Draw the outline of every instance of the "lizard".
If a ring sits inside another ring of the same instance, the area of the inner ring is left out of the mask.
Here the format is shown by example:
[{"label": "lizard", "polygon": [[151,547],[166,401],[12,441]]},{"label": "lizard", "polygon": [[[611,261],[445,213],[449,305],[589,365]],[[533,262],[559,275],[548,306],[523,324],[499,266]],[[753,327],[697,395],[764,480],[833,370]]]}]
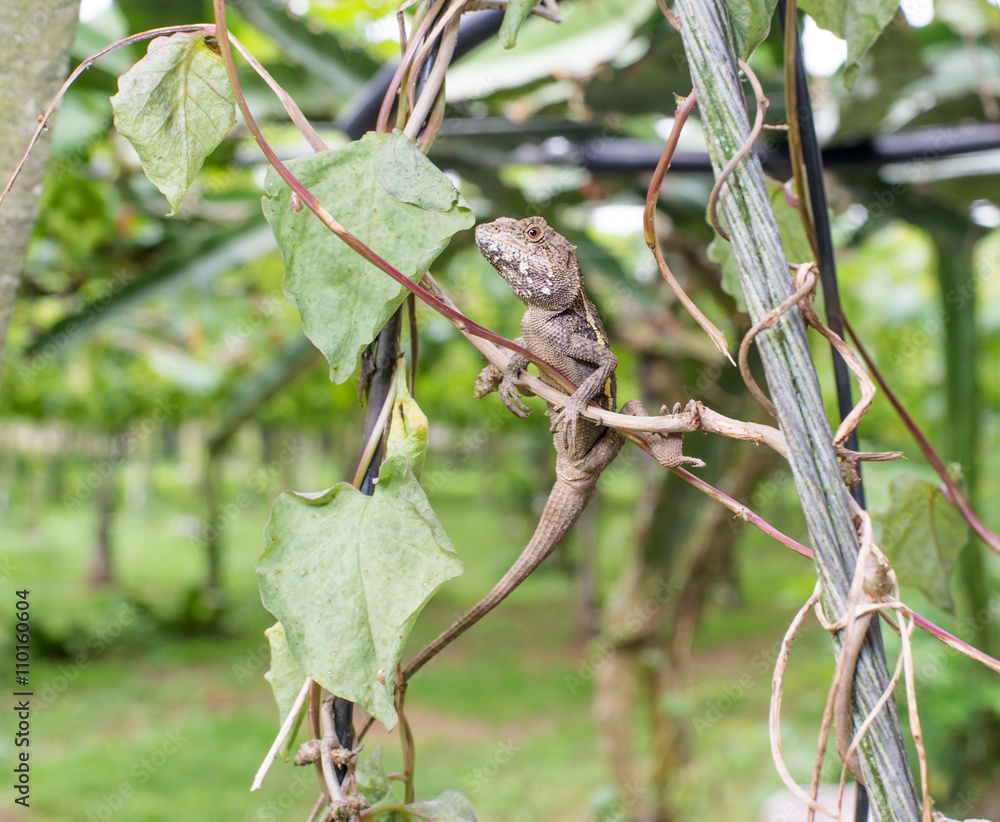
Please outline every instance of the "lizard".
[{"label": "lizard", "polygon": [[[573,245],[539,216],[519,220],[503,217],[476,227],[476,246],[526,307],[521,323],[521,335],[515,342],[550,364],[578,387],[562,406],[548,407],[556,454],[556,479],[533,536],[511,568],[482,600],[416,655],[403,674],[404,682],[430,659],[504,600],[561,542],[579,518],[593,494],[600,474],[616,458],[625,441],[622,433],[580,416],[591,400],[602,409],[614,411],[617,399],[616,369],[618,362],[596,308],[587,295]],[[531,411],[518,396],[519,376],[529,363],[525,357],[515,352],[504,371],[490,364],[479,375],[474,396],[481,397],[498,390],[504,406],[518,417],[527,418]],[[665,437],[653,434],[652,443],[656,457],[670,468],[685,462],[701,463],[680,453],[680,435]],[[639,400],[629,400],[619,412],[639,417],[647,415]],[[552,376],[542,371],[541,380],[561,388]]]}]

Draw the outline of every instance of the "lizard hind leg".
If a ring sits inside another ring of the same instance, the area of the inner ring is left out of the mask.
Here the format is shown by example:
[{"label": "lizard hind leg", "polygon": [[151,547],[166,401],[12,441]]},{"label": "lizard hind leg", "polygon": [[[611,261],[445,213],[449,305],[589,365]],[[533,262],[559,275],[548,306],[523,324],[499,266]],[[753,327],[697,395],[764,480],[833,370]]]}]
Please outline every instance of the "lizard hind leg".
[{"label": "lizard hind leg", "polygon": [[[686,464],[690,464],[696,467],[704,467],[705,463],[701,459],[685,456],[682,451],[683,439],[682,434],[666,434],[648,433],[647,437],[653,457],[665,467],[673,468]],[[639,400],[633,399],[624,404],[620,413],[632,416],[645,417],[649,416]],[[681,405],[675,404],[674,413],[679,413]]]}]

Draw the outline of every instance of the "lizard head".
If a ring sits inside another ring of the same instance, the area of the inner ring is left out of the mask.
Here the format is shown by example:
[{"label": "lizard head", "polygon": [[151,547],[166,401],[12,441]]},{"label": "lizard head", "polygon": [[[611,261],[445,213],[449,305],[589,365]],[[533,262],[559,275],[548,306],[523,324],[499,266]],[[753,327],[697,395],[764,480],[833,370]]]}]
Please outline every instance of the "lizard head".
[{"label": "lizard head", "polygon": [[536,216],[520,220],[503,217],[476,227],[476,241],[480,251],[506,281],[516,296],[527,305],[557,311],[568,309],[582,292],[582,283],[573,245],[550,227],[542,217]]}]

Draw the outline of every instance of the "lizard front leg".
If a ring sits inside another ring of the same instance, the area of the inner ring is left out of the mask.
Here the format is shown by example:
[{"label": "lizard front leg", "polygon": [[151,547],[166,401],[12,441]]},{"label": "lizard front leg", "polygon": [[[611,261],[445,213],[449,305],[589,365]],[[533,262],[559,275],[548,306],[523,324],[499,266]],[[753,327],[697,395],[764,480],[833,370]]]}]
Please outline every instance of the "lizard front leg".
[{"label": "lizard front leg", "polygon": [[[530,414],[530,409],[521,400],[516,389],[520,373],[527,368],[528,360],[519,354],[513,352],[506,368],[502,370],[490,363],[478,374],[473,393],[474,397],[478,399],[498,390],[506,408],[520,418],[527,418]],[[518,338],[515,343],[523,346],[524,342],[522,338]],[[531,393],[522,387],[521,390],[528,394]]]},{"label": "lizard front leg", "polygon": [[561,431],[563,444],[569,451],[575,451],[579,418],[590,402],[603,394],[606,401],[600,404],[609,410],[614,408],[614,393],[610,382],[618,363],[617,356],[605,345],[578,334],[571,337],[567,346],[567,354],[574,359],[594,366],[594,370],[578,385],[576,390],[565,403],[556,407],[556,413],[552,417],[550,431],[557,434]]},{"label": "lizard front leg", "polygon": [[[530,408],[523,403],[516,389],[520,373],[527,368],[528,360],[515,352],[511,357],[501,379],[499,390],[501,399],[506,408],[514,414],[522,419],[530,416]],[[521,344],[520,339],[514,342]]]}]

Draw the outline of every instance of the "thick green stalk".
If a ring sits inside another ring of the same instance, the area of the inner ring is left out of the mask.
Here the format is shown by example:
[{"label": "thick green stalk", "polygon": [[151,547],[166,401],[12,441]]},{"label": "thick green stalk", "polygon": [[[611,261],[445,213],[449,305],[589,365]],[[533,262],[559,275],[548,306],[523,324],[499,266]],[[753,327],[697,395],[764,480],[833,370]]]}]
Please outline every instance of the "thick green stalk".
[{"label": "thick green stalk", "polygon": [[[846,491],[832,445],[831,428],[827,420],[800,312],[796,309],[785,314],[774,327],[756,337],[768,384],[788,447],[789,461],[815,553],[817,573],[822,586],[824,610],[834,620],[844,613],[859,543],[851,518]],[[738,150],[750,131],[742,87],[738,77],[724,0],[677,0],[675,7],[713,165],[717,174]],[[759,162],[751,157],[740,163],[723,187],[720,206],[730,231],[744,295],[752,319],[757,322],[792,293],[791,279]],[[861,746],[860,758],[875,820],[915,820],[921,815],[895,706],[892,700],[876,719]],[[890,680],[881,643],[869,635],[859,659],[855,679],[855,725],[868,713]],[[841,637],[834,635],[834,643],[839,649]]]}]

